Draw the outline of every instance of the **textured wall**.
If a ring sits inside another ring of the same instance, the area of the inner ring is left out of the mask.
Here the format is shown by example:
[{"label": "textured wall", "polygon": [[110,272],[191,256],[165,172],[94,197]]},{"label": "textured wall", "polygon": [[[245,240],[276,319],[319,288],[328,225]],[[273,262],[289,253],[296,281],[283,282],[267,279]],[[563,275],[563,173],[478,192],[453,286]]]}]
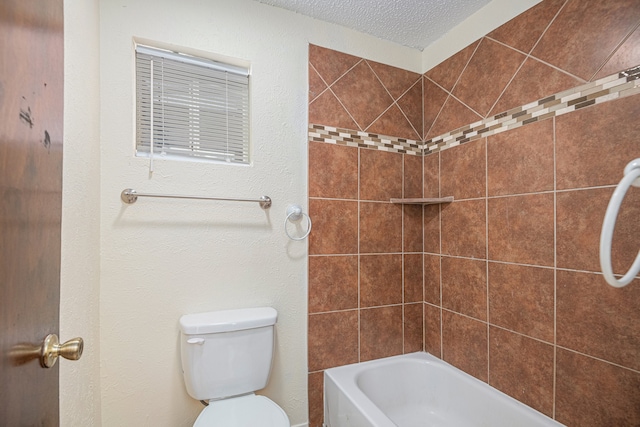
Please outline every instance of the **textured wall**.
[{"label": "textured wall", "polygon": [[[359,170],[359,198],[338,201],[360,207],[351,224],[340,224],[341,236],[347,235],[350,226],[361,240],[364,217],[362,190],[394,178],[392,167],[379,168],[375,179],[365,173],[364,153],[376,148],[380,156],[412,158],[408,151],[436,152],[423,158],[423,193],[424,197],[455,196],[455,203],[423,208],[424,328],[425,349],[568,425],[634,425],[640,422],[638,352],[640,345],[637,282],[622,291],[608,287],[598,272],[597,247],[604,209],[625,164],[640,155],[634,134],[640,101],[634,96],[524,125],[517,129],[468,142],[453,149],[438,136],[509,110],[512,115],[521,105],[640,64],[637,39],[640,10],[636,2],[623,0],[613,2],[545,0],[423,75],[423,133],[407,108],[396,99],[378,117],[383,117],[397,106],[403,114],[402,126],[414,133],[391,127],[373,130],[360,124],[357,105],[369,103],[368,93],[360,88],[347,95],[332,89],[340,83],[323,77],[325,86],[316,94],[314,79],[329,73],[310,63],[310,124],[310,169],[310,190],[314,184],[313,168],[330,171],[333,177],[347,177]],[[631,236],[638,235],[638,194],[632,191],[621,214],[614,249],[617,271],[623,273],[638,249]],[[314,427],[321,419],[321,372],[310,369],[310,418]],[[351,307],[352,317],[342,322],[338,333],[347,338],[346,327],[359,328],[360,360],[363,346],[362,322],[369,310],[360,297],[360,305]],[[316,369],[353,362],[345,353],[335,353]],[[344,158],[349,152],[359,151],[359,169],[345,163],[339,167],[333,158]],[[399,287],[400,277],[378,274],[380,288]],[[317,203],[315,198],[329,197],[309,192],[315,216],[323,217],[327,203]],[[335,313],[310,313],[310,337],[314,334],[312,317],[347,315],[349,309],[335,308]],[[315,276],[322,277],[309,254],[310,298]],[[379,336],[397,333],[399,320],[376,331]],[[363,268],[360,264],[359,281],[351,280],[352,292],[363,292]],[[311,154],[325,144],[321,163]],[[355,62],[338,76],[345,78],[356,69]],[[413,168],[408,168],[402,179],[412,182]],[[325,241],[322,228],[313,239]],[[344,57],[337,52],[334,57],[339,65]],[[386,234],[398,226],[384,225]],[[359,126],[349,128],[349,119]],[[359,96],[359,103],[348,98]],[[407,146],[405,138],[415,140]]]},{"label": "textured wall", "polygon": [[60,426],[101,426],[100,405],[100,368],[99,303],[100,269],[100,223],[99,180],[100,176],[99,113],[99,8],[98,1],[64,0],[65,42],[64,49],[65,74],[64,79],[64,138],[63,195],[60,294],[60,337],[63,341],[78,336],[86,340],[82,358],[76,362],[60,360]]}]

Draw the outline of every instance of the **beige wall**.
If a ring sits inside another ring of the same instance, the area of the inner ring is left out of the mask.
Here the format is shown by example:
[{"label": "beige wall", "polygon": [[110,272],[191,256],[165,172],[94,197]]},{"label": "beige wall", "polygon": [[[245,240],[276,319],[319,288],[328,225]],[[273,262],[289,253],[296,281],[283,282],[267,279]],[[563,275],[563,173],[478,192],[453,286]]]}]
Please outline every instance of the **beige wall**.
[{"label": "beige wall", "polygon": [[100,246],[99,223],[100,211],[99,190],[99,65],[98,0],[64,0],[65,35],[64,56],[64,142],[61,281],[60,326],[60,337],[63,341],[80,335],[85,341],[84,355],[78,362],[64,361],[60,362],[60,426],[100,426],[99,294],[100,276]]}]

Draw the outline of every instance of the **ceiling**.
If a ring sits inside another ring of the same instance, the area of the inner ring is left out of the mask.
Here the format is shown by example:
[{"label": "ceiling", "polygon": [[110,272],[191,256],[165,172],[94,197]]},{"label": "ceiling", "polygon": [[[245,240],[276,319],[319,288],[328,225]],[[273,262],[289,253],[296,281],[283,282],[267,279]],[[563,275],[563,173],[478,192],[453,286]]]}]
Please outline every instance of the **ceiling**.
[{"label": "ceiling", "polygon": [[262,3],[282,8],[321,20],[343,26],[409,47],[422,50],[484,6],[491,0],[255,0]]}]

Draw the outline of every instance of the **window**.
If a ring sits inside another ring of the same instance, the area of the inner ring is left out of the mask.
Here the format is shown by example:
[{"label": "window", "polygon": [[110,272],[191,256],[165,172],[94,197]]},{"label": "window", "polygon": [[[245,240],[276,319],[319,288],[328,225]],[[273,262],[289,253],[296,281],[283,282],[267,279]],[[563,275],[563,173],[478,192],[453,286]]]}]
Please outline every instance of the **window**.
[{"label": "window", "polygon": [[136,139],[136,156],[173,156],[224,161],[232,163],[249,164],[249,73],[248,69],[174,52],[138,45],[136,49],[136,116],[137,120]]}]

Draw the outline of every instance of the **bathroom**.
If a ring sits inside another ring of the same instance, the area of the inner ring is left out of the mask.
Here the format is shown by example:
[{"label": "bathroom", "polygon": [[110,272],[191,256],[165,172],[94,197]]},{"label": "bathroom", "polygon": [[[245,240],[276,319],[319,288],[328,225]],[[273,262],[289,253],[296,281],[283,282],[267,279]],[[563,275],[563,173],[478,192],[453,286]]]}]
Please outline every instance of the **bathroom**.
[{"label": "bathroom", "polygon": [[[331,126],[343,124],[312,122],[310,99],[309,44],[395,67],[419,76],[538,2],[509,2],[494,0],[473,19],[453,31],[452,39],[423,52],[249,0],[207,1],[65,0],[65,140],[60,327],[61,337],[84,336],[86,352],[78,363],[60,363],[60,425],[132,426],[143,425],[190,426],[203,406],[185,393],[180,372],[178,320],[182,314],[229,308],[271,306],[278,310],[276,354],[270,383],[263,392],[287,411],[292,426],[321,425],[320,373],[334,363],[353,362],[380,355],[339,355],[313,326],[320,317],[343,313],[354,318],[367,311],[351,305],[338,308],[312,308],[308,296],[313,285],[310,268],[325,254],[313,252],[314,233],[309,241],[293,242],[285,236],[282,225],[287,206],[300,203],[314,218],[314,232],[322,233],[324,216],[311,205],[331,196],[311,192],[312,165],[308,166],[308,123]],[[147,159],[133,157],[132,39],[158,41],[249,61],[252,69],[252,167],[157,161],[151,175]],[[599,310],[623,313],[615,330],[626,332],[622,362],[580,348],[577,358],[594,362],[589,368],[602,366],[601,388],[609,377],[636,388],[640,381],[638,283],[625,288],[623,301],[597,296]],[[465,162],[453,157],[463,146],[424,157],[424,172],[410,192],[425,189],[424,197],[448,196],[491,207],[481,181],[474,181],[473,162],[459,170],[470,177],[446,181],[444,165]],[[129,187],[148,192],[239,197],[271,196],[274,205],[268,211],[236,204],[143,200],[133,205],[123,205],[119,192]],[[424,349],[437,354],[442,338],[427,326],[423,339],[421,321],[405,327],[388,317],[392,330],[404,332],[403,347],[387,349],[391,353]],[[522,262],[497,266],[544,266],[543,273],[558,276],[594,270],[583,265],[563,268],[560,249],[540,252],[544,263]],[[442,311],[453,318],[455,313],[424,293],[407,304],[391,302],[392,310]],[[491,377],[486,357],[492,342],[467,340],[483,349],[475,360],[464,359],[467,349],[457,349],[461,367],[482,370]],[[526,335],[516,335],[554,355],[544,374],[562,367],[552,359],[570,353],[546,335],[529,341]],[[616,30],[631,33],[640,21],[634,1],[615,1],[630,8],[625,18],[634,22]],[[427,270],[439,250],[419,250],[407,254]],[[562,406],[542,387],[539,395],[543,411]],[[429,161],[440,163],[440,194],[428,194],[435,187]],[[562,192],[553,190],[542,193],[558,206],[564,194],[588,195],[588,191]],[[484,250],[447,261],[484,262],[488,259]],[[637,144],[624,148],[619,164],[640,156]],[[458,317],[489,330],[487,319],[467,314]],[[603,39],[586,28],[584,38],[590,49]],[[453,184],[468,183],[481,193],[470,196]],[[425,217],[452,210],[448,207],[425,207]],[[629,52],[632,63],[625,69],[640,63],[638,51]],[[396,155],[415,168],[416,157]],[[473,150],[485,143],[478,139],[465,147]],[[575,224],[596,233],[599,225]],[[424,246],[439,232],[424,233]],[[558,92],[564,88],[525,101],[521,104]],[[342,211],[332,212],[331,218],[341,219]],[[528,125],[547,126],[555,120]],[[561,7],[566,2],[545,0]],[[403,254],[394,248],[384,254]],[[551,379],[551,388],[562,386]],[[475,150],[469,156],[484,156]],[[435,223],[425,220],[425,229]],[[404,179],[394,168],[395,178]]]}]

